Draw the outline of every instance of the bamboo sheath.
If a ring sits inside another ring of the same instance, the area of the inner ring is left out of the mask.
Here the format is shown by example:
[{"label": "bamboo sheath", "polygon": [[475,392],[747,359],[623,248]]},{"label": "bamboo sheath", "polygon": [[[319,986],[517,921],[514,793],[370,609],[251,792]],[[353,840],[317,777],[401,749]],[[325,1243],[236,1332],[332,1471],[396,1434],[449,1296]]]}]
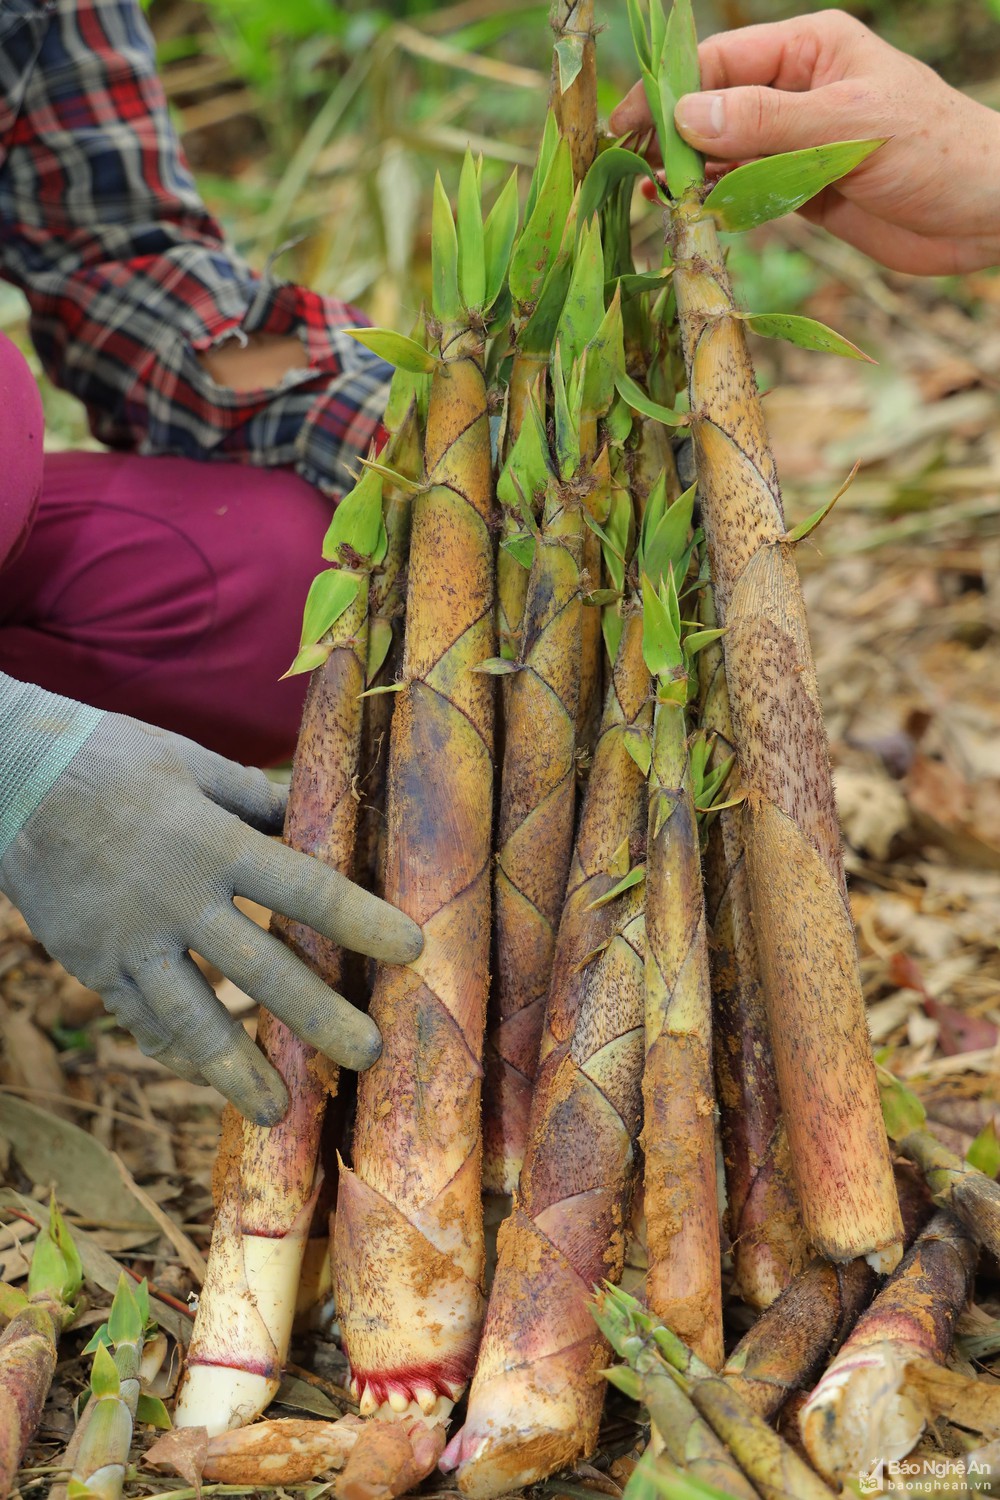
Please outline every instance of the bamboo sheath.
[{"label": "bamboo sheath", "polygon": [[[282,1122],[269,1129],[250,1124],[227,1106],[213,1183],[216,1217],[206,1277],[175,1413],[177,1425],[203,1425],[213,1434],[245,1424],[264,1409],[276,1391],[287,1354],[297,1286],[318,1187],[316,1172],[320,1135],[328,1096],[336,1090],[337,1069],[268,1011],[260,1011],[257,1042],[286,1084],[291,1104]],[[294,763],[283,841],[345,873],[352,874],[357,807],[353,784],[359,744],[366,665],[367,586],[363,584],[355,601],[334,625],[335,649],[311,677]],[[339,984],[343,958],[337,946],[305,926],[276,916],[271,929],[332,988]],[[227,1380],[219,1380],[219,1365],[229,1370]]]},{"label": "bamboo sheath", "polygon": [[916,1444],[925,1426],[925,1408],[907,1392],[905,1377],[908,1362],[925,1358],[943,1364],[951,1350],[955,1322],[968,1300],[978,1252],[970,1233],[948,1213],[938,1212],[922,1232],[899,1268],[861,1319],[803,1407],[800,1418],[801,1435],[812,1463],[831,1480],[854,1477],[879,1457],[887,1461],[903,1459]]},{"label": "bamboo sheath", "polygon": [[[644,934],[641,889],[588,914],[582,909],[616,882],[597,871],[575,887],[576,902],[567,903],[559,938],[563,967],[554,971],[549,1010],[549,1046],[536,1078],[525,1159],[513,1213],[500,1230],[497,1268],[465,1425],[446,1450],[443,1465],[458,1470],[463,1493],[489,1497],[537,1480],[594,1447],[603,1399],[602,1365],[607,1351],[590,1317],[589,1300],[596,1280],[620,1276],[641,1106]],[[626,624],[574,859],[583,845],[588,864],[598,852],[605,871],[645,821],[645,783],[624,747],[625,726],[649,727],[648,676],[641,655],[641,617],[635,613]],[[575,985],[572,999],[560,981],[571,974]],[[585,958],[600,942],[606,945],[589,966]],[[599,928],[582,919],[603,916]]]},{"label": "bamboo sheath", "polygon": [[777,477],[767,441],[742,324],[736,314],[715,226],[690,195],[671,209],[670,235],[702,510],[723,638],[732,716],[746,798],[740,821],[779,1087],[803,1217],[810,1241],[832,1261],[868,1255],[878,1270],[890,1270],[900,1259],[902,1234],[864,1013],[823,721],[798,577],[783,523]]},{"label": "bamboo sheath", "polygon": [[552,1056],[536,1082],[526,1157],[512,1214],[499,1229],[498,1262],[464,1427],[444,1455],[448,1467],[457,1467],[462,1493],[477,1497],[495,1496],[535,1482],[596,1448],[608,1350],[589,1313],[593,1287],[603,1276],[616,1281],[621,1275],[641,1109],[641,1078],[644,926],[641,891],[621,897],[619,927],[591,970],[572,1043]]},{"label": "bamboo sheath", "polygon": [[13,1484],[20,1462],[37,1428],[56,1366],[58,1340],[69,1315],[64,1304],[50,1293],[40,1293],[12,1316],[0,1339],[0,1497],[7,1497]]},{"label": "bamboo sheath", "polygon": [[709,1365],[717,1369],[723,1360],[720,1232],[716,1183],[715,1106],[712,1074],[711,995],[700,852],[685,720],[686,681],[668,687],[660,680],[652,736],[646,869],[645,1058],[642,1081],[644,1184],[649,1270],[646,1280],[647,1303],[652,1313],[676,1332]]},{"label": "bamboo sheath", "polygon": [[[767,1308],[803,1268],[808,1258],[808,1247],[795,1193],[787,1133],[781,1113],[754,932],[739,809],[723,808],[710,825],[704,864],[705,899],[711,935],[710,952],[713,999],[713,1051],[727,1194],[727,1223],[740,1295],[752,1308]],[[702,684],[701,727],[714,737],[713,764],[734,754],[735,748],[721,642],[713,642],[698,658]],[[705,593],[701,619],[710,629],[717,623],[710,590]]]},{"label": "bamboo sheath", "polygon": [[335,1231],[336,1296],[354,1385],[367,1412],[388,1401],[398,1409],[413,1401],[429,1412],[439,1397],[455,1400],[472,1370],[481,1315],[484,1259],[480,1185],[480,1062],[489,966],[492,791],[493,683],[472,668],[493,654],[492,471],[481,342],[467,330],[451,329],[442,338],[443,359],[433,378],[427,418],[425,464],[429,488],[413,501],[403,688],[397,695],[390,746],[385,895],[424,927],[422,956],[409,967],[380,966],[370,1009],[385,1039],[382,1057],[360,1078],[353,1170],[342,1170]]},{"label": "bamboo sheath", "polygon": [[579,689],[581,604],[580,573],[584,531],[578,487],[552,480],[546,497],[542,529],[535,546],[523,619],[520,670],[512,676],[505,707],[504,752],[494,885],[494,950],[496,956],[492,1002],[500,1018],[490,1034],[486,1065],[488,1095],[484,1116],[484,1186],[487,1191],[513,1193],[523,1158],[553,953],[572,849],[576,794],[575,725]]}]

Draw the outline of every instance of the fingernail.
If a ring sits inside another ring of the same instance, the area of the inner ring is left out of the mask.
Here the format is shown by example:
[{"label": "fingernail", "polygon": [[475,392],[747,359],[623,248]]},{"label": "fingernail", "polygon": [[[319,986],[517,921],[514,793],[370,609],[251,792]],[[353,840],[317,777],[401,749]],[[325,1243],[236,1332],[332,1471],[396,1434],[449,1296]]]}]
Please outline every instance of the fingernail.
[{"label": "fingernail", "polygon": [[725,122],[725,106],[723,93],[701,93],[686,95],[678,103],[675,110],[675,121],[682,134],[707,139],[718,137],[723,133]]}]

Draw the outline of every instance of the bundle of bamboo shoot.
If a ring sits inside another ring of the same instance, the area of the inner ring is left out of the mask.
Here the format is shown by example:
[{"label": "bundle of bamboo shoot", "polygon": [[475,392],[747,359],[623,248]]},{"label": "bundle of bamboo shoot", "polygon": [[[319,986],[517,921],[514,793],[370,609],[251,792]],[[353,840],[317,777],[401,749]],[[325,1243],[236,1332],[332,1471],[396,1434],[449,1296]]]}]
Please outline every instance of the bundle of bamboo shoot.
[{"label": "bundle of bamboo shoot", "polygon": [[[312,760],[336,760],[350,783],[361,737],[363,691],[387,661],[405,590],[405,638],[395,680],[377,682],[373,723],[391,724],[382,865],[367,851],[359,868],[423,927],[425,950],[410,966],[379,968],[371,1001],[384,1053],[361,1081],[349,1165],[341,1168],[333,1234],[337,1311],[359,1411],[434,1429],[431,1452],[471,1377],[465,1420],[441,1459],[466,1494],[487,1497],[539,1480],[595,1449],[611,1344],[630,1364],[613,1382],[648,1406],[655,1439],[631,1489],[665,1493],[669,1474],[726,1494],[829,1495],[826,1485],[766,1424],[814,1372],[900,1259],[904,1234],[862,1005],[823,725],[793,551],[830,507],[789,531],[756,392],[745,329],[848,356],[860,351],[810,319],[746,314],[735,305],[718,237],[790,211],[860,162],[878,142],[840,143],[740,167],[707,191],[700,161],[674,130],[671,101],[699,84],[690,0],[628,9],[667,176],[655,186],[668,225],[663,264],[636,272],[628,240],[632,187],[651,172],[642,156],[597,137],[593,5],[569,0],[557,9],[553,100],[521,219],[514,177],[483,221],[480,165],[465,157],[454,213],[439,179],[434,193],[431,313],[412,338],[376,329],[357,335],[397,366],[387,451],[370,463],[334,519],[333,569],[310,598],[297,668],[318,667],[313,699],[342,657],[343,675],[315,743],[304,730],[292,800]],[[200,1315],[181,1410],[184,1421],[242,1422],[268,1400],[287,1352],[246,1244],[301,1242],[315,1193],[315,1132],[327,1082],[309,1056],[289,1072],[292,1112],[283,1126],[297,1186],[263,1232],[255,1186],[274,1159],[229,1132],[208,1285],[220,1313]],[[722,1155],[738,1295],[773,1319],[725,1363],[717,1160]],[[646,1227],[644,1307],[608,1291],[594,1320],[593,1286],[621,1276],[630,1206],[641,1165]],[[892,1132],[960,1212],[969,1192],[911,1121]],[[239,1357],[254,1377],[253,1401],[212,1408],[195,1378]],[[486,1305],[482,1192],[514,1195]],[[970,1254],[964,1239],[949,1268],[938,1358],[966,1293]],[[835,1370],[806,1411],[814,1434],[847,1378]],[[697,484],[681,494],[675,450],[692,443]],[[262,1324],[254,1365],[245,1348],[250,1324]],[[321,790],[329,819],[341,793]],[[822,1309],[807,1332],[801,1309]],[[350,838],[335,857],[350,869]]]}]

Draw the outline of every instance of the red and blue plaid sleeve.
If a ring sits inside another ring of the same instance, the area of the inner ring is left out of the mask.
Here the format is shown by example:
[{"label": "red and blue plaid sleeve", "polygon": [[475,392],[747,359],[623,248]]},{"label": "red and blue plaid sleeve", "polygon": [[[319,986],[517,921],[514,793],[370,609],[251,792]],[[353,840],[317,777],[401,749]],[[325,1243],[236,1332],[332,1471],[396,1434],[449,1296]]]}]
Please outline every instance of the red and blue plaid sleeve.
[{"label": "red and blue plaid sleeve", "polygon": [[[115,448],[292,467],[333,494],[341,491],[379,426],[390,370],[344,332],[366,320],[350,305],[252,271],[232,248],[202,203],[170,123],[148,28],[136,0],[6,0],[0,12],[0,271],[29,296],[33,339],[50,378],[84,401],[95,437]],[[305,345],[310,366],[290,372],[277,388],[238,392],[216,385],[196,356],[219,342],[257,332],[297,335]]]}]

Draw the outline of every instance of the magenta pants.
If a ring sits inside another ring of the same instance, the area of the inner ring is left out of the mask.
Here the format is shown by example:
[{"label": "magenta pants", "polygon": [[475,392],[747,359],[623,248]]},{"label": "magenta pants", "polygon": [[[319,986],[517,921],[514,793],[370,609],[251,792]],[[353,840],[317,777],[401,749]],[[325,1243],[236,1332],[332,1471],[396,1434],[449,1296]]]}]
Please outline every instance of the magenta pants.
[{"label": "magenta pants", "polygon": [[302,608],[309,583],[322,566],[320,548],[331,505],[316,489],[286,470],[263,471],[233,464],[105,453],[42,454],[42,411],[35,382],[17,348],[0,336],[0,671],[105,709],[122,712],[188,736],[233,759],[267,766],[291,757],[307,682],[304,676],[279,682],[297,650]]}]

